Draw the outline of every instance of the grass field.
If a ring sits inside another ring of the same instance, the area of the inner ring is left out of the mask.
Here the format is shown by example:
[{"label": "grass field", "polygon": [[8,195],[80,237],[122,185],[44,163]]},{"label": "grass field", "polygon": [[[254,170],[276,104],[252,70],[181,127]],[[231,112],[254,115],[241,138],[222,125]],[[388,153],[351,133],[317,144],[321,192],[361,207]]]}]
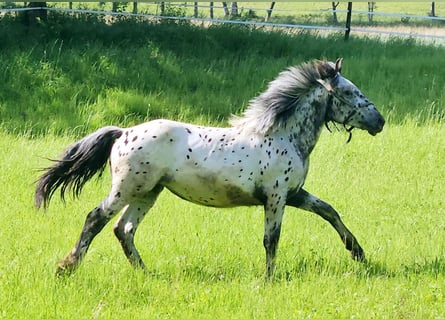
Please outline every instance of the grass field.
[{"label": "grass field", "polygon": [[375,39],[358,38],[345,43],[341,34],[324,37],[303,33],[290,35],[280,32],[266,32],[243,27],[215,26],[208,29],[186,24],[177,25],[173,23],[153,24],[124,20],[111,25],[94,17],[83,17],[84,20],[61,15],[50,15],[47,23],[28,32],[27,27],[2,18],[0,38],[0,83],[0,109],[1,127],[10,132],[30,131],[34,134],[70,132],[82,135],[106,124],[132,125],[146,119],[163,117],[222,125],[232,113],[239,113],[251,98],[257,95],[283,69],[309,59],[326,57],[333,61],[338,57],[344,57],[344,75],[357,84],[378,106],[380,110],[395,121],[402,121],[408,114],[422,121],[431,117],[440,119],[444,118],[445,102],[444,96],[445,78],[437,71],[445,69],[445,61],[442,47],[421,46],[413,39],[391,39],[383,43]]},{"label": "grass field", "polygon": [[318,217],[295,209],[288,209],[284,221],[276,279],[269,283],[264,280],[264,254],[262,244],[262,208],[213,209],[201,207],[187,203],[165,192],[139,229],[136,241],[151,273],[146,275],[131,268],[112,233],[111,224],[98,236],[84,262],[76,274],[66,279],[55,278],[54,273],[56,263],[74,244],[87,212],[99,202],[108,190],[108,174],[103,181],[89,183],[79,201],[69,200],[65,206],[57,199],[47,212],[35,212],[32,206],[33,181],[36,177],[35,169],[46,162],[40,157],[57,155],[72,138],[47,136],[37,140],[6,134],[0,143],[2,169],[1,182],[4,187],[1,200],[2,214],[0,285],[1,316],[10,319],[60,319],[173,318],[190,319],[239,318],[268,319],[334,318],[377,319],[442,319],[445,314],[445,248],[444,239],[445,225],[443,160],[445,155],[444,128],[440,123],[421,127],[411,122],[400,126],[390,125],[378,136],[372,137],[364,133],[355,133],[350,144],[345,144],[346,135],[341,133],[324,133],[314,153],[307,188],[328,201],[342,212],[344,220],[357,236],[366,251],[369,260],[368,264],[359,264],[350,259],[333,229]]},{"label": "grass field", "polygon": [[[203,29],[194,26],[169,24],[152,25],[123,21],[111,26],[95,20],[76,21],[57,16],[31,33],[17,21],[0,20],[0,133],[0,183],[2,194],[0,201],[0,318],[11,319],[414,319],[445,319],[445,229],[444,188],[445,131],[444,124],[445,60],[442,48],[420,45],[413,40],[392,40],[385,42],[363,38],[345,43],[340,36],[318,37],[306,34],[292,35],[244,28],[218,27]],[[46,213],[33,208],[34,182],[40,174],[37,170],[59,155],[67,145],[95,128],[111,124],[124,126],[160,116],[198,123],[224,125],[230,113],[238,113],[282,68],[305,60],[324,57],[344,56],[344,75],[354,81],[376,104],[389,121],[382,133],[374,137],[355,129],[348,145],[346,132],[323,133],[313,155],[306,188],[334,206],[361,243],[369,260],[363,265],[351,260],[334,230],[318,216],[290,208],[285,213],[275,280],[267,282],[264,277],[265,259],[262,243],[263,215],[261,208],[212,209],[188,204],[165,191],[139,230],[135,241],[150,271],[147,275],[131,268],[112,232],[112,223],[97,237],[79,270],[69,278],[54,277],[56,264],[74,245],[87,214],[109,191],[109,174],[87,185],[79,200],[68,199],[66,205],[56,198]]]}]

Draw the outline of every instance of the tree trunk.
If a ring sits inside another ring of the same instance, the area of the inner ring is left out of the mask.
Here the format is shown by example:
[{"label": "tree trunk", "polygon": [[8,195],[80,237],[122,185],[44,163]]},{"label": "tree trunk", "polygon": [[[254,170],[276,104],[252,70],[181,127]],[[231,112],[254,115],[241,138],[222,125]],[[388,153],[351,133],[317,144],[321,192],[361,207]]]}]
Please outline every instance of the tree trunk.
[{"label": "tree trunk", "polygon": [[339,2],[332,2],[333,18],[333,22],[334,24],[338,24],[338,19],[336,10],[338,5],[339,5]]},{"label": "tree trunk", "polygon": [[213,9],[214,5],[214,2],[210,2],[210,19],[213,19],[214,17],[214,7]]},{"label": "tree trunk", "polygon": [[267,14],[265,20],[266,22],[269,21],[270,18],[276,2],[271,2],[271,4],[268,10],[267,9]]},{"label": "tree trunk", "polygon": [[375,3],[376,2],[368,2],[368,20],[371,24],[373,21],[373,16],[372,12],[374,11]]},{"label": "tree trunk", "polygon": [[162,16],[165,14],[165,2],[162,1],[160,4],[161,17]]},{"label": "tree trunk", "polygon": [[137,14],[138,10],[138,2],[134,1],[136,2],[133,2],[133,14]]},{"label": "tree trunk", "polygon": [[237,2],[232,2],[231,11],[231,15],[234,16],[238,16],[238,7]]},{"label": "tree trunk", "polygon": [[228,5],[227,7],[227,2],[222,2],[223,7],[224,11],[226,17],[229,16],[230,13],[229,12]]}]

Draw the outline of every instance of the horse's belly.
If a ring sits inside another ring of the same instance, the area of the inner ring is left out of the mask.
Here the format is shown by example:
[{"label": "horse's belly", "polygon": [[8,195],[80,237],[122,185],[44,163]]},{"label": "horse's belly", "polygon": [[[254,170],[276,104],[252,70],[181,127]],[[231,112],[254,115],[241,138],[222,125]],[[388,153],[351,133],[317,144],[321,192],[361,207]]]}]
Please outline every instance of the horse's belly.
[{"label": "horse's belly", "polygon": [[259,196],[259,192],[255,192],[254,188],[248,188],[227,182],[222,184],[217,178],[203,175],[197,175],[192,178],[185,181],[176,180],[164,183],[164,186],[172,192],[181,198],[194,203],[207,206],[216,207],[226,207],[243,206],[258,205],[262,204]]}]

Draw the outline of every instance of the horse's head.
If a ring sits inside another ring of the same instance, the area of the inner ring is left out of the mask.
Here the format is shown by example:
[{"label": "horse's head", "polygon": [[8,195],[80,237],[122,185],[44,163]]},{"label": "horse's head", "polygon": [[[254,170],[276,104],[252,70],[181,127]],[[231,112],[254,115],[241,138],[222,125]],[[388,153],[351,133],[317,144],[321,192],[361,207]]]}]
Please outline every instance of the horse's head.
[{"label": "horse's head", "polygon": [[341,75],[342,59],[337,59],[336,63],[329,62],[319,65],[319,71],[321,78],[319,81],[329,92],[332,99],[329,104],[326,117],[326,122],[333,121],[341,124],[351,126],[347,129],[349,132],[354,128],[359,128],[368,131],[372,136],[382,131],[385,121],[383,117],[372,102],[350,81]]}]

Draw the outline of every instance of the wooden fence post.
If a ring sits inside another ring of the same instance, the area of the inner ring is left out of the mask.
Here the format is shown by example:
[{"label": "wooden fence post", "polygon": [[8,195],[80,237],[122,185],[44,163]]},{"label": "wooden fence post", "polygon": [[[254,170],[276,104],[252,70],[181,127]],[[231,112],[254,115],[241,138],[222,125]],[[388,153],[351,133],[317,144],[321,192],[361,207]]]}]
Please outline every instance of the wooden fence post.
[{"label": "wooden fence post", "polygon": [[198,8],[198,4],[199,6],[198,2],[194,2],[194,18],[198,18],[199,13]]},{"label": "wooden fence post", "polygon": [[347,14],[346,25],[345,40],[347,41],[349,38],[351,22],[352,8],[352,2],[348,2],[348,10]]},{"label": "wooden fence post", "polygon": [[435,8],[435,2],[432,2],[431,5],[431,9],[430,16],[432,17],[436,17]]}]

